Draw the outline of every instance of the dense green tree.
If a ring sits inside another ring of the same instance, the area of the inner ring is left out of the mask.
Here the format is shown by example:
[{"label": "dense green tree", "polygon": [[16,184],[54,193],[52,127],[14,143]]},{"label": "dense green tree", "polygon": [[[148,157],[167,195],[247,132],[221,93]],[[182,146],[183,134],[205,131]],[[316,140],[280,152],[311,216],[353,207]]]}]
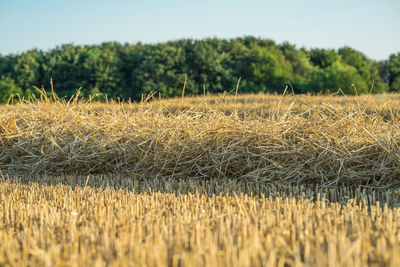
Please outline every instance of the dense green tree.
[{"label": "dense green tree", "polygon": [[[61,96],[72,96],[78,88],[83,87],[86,80],[89,79],[88,73],[84,73],[82,53],[84,49],[80,46],[74,46],[71,44],[66,44],[56,48],[45,54],[43,67],[44,75],[44,79],[49,82],[52,77],[54,83],[56,92]],[[43,83],[47,89],[50,86],[46,83]],[[88,88],[83,88],[85,94]]]},{"label": "dense green tree", "polygon": [[388,60],[382,60],[380,61],[374,62],[378,71],[380,77],[383,82],[387,85],[389,85],[389,71]]},{"label": "dense green tree", "polygon": [[398,54],[392,54],[389,58],[388,66],[389,74],[389,83],[390,89],[391,91],[400,92],[400,53],[396,53]]},{"label": "dense green tree", "polygon": [[87,79],[81,81],[84,88],[92,89],[87,93],[93,94],[101,92],[113,98],[118,97],[122,95],[122,89],[120,86],[118,64],[119,59],[116,51],[111,44],[104,43],[101,47],[95,46],[86,47],[85,50],[81,53],[82,67],[82,72],[86,74]]},{"label": "dense green tree", "polygon": [[6,103],[9,99],[11,95],[18,95],[22,96],[23,92],[22,91],[17,85],[14,80],[10,77],[7,77],[3,76],[0,79],[0,103]]},{"label": "dense green tree", "polygon": [[230,88],[227,84],[231,85],[229,67],[224,64],[228,58],[228,56],[222,49],[221,43],[219,43],[217,39],[205,39],[207,40],[194,41],[186,50],[186,62],[189,68],[188,69],[189,76],[194,80],[194,84],[196,87],[195,91],[202,92],[203,85],[206,87],[208,92],[215,93],[220,93]]},{"label": "dense green tree", "polygon": [[32,85],[41,86],[37,84],[40,83],[42,78],[42,61],[43,57],[42,52],[36,50],[31,50],[21,54],[17,59],[13,67],[14,76],[13,77],[18,86],[24,90],[32,89]]},{"label": "dense green tree", "polygon": [[379,74],[379,71],[376,64],[371,60],[367,58],[364,54],[349,47],[343,47],[338,50],[338,53],[342,58],[345,63],[355,68],[364,81],[365,85],[369,88],[360,88],[361,91],[366,92],[370,89],[373,83],[373,88],[374,92],[382,92],[387,91],[387,86],[383,82]]},{"label": "dense green tree", "polygon": [[291,73],[289,79],[293,86],[296,92],[306,92],[308,89],[308,84],[310,80],[313,67],[308,56],[306,51],[303,49],[298,50],[295,46],[287,42],[285,42],[279,46],[283,53],[288,63],[291,67]]},{"label": "dense green tree", "polygon": [[312,73],[310,84],[310,89],[314,92],[328,92],[326,91],[335,92],[340,88],[345,94],[355,94],[355,88],[357,88],[358,93],[368,93],[367,86],[364,79],[360,75],[355,67],[349,65],[342,62],[339,60],[332,64],[328,67],[324,68],[316,67]]},{"label": "dense green tree", "polygon": [[254,78],[253,71],[250,66],[256,63],[257,53],[251,47],[253,44],[254,46],[258,39],[247,37],[245,39],[241,38],[233,39],[225,45],[225,52],[228,56],[225,60],[225,65],[230,66],[231,83],[228,83],[227,90],[235,87],[239,78],[241,78],[240,87],[240,92],[244,93],[249,92],[257,92],[261,90],[260,86],[255,83]]},{"label": "dense green tree", "polygon": [[334,63],[340,59],[340,55],[339,55],[332,49],[311,49],[309,53],[311,62],[314,66],[318,66],[319,68],[323,68],[331,66]]},{"label": "dense green tree", "polygon": [[[136,62],[132,75],[134,77],[133,84],[133,88],[137,89],[132,96],[137,98],[141,94],[149,94],[152,92],[158,92],[165,96],[175,96],[180,94],[185,80],[185,70],[181,68],[185,63],[185,57],[182,49],[165,44],[160,44],[153,46],[149,45],[144,47],[139,51],[135,60]],[[187,84],[188,92],[194,92],[195,89],[192,81]]]},{"label": "dense green tree", "polygon": [[232,92],[241,77],[239,92],[282,92],[289,81],[292,85],[296,93],[335,91],[339,88],[350,94],[354,94],[357,87],[357,93],[368,93],[373,85],[374,93],[385,92],[389,86],[391,91],[400,91],[400,53],[393,55],[386,61],[376,62],[350,47],[343,47],[337,51],[330,49],[299,49],[287,42],[278,45],[272,40],[248,36],[229,40],[214,38],[199,40],[185,39],[155,44],[122,44],[115,42],[109,42],[98,45],[79,46],[66,44],[45,52],[35,49],[20,54],[0,56],[0,77],[2,77],[3,90],[0,94],[1,102],[12,93],[32,94],[32,85],[49,89],[52,77],[55,91],[61,97],[70,97],[82,86],[81,96],[97,95],[97,100],[105,97],[140,100],[141,96],[157,91],[164,97],[182,95],[182,88],[186,80],[185,95],[202,93],[204,88],[211,93]]},{"label": "dense green tree", "polygon": [[14,68],[19,57],[20,56],[16,55],[10,54],[12,55],[1,56],[0,54],[0,75],[11,75],[15,73]]},{"label": "dense green tree", "polygon": [[141,88],[137,88],[135,85],[136,81],[135,72],[137,68],[140,68],[141,60],[139,56],[140,51],[144,48],[143,44],[139,43],[134,45],[130,45],[126,43],[118,49],[117,48],[119,60],[118,62],[119,82],[122,92],[121,97],[126,98],[134,98],[134,96],[140,96],[141,92]]},{"label": "dense green tree", "polygon": [[255,62],[251,66],[253,74],[253,79],[256,85],[267,89],[267,91],[274,92],[282,92],[285,86],[290,79],[292,75],[292,68],[289,62],[285,58],[281,50],[274,46],[263,46],[255,45],[252,49],[254,50],[256,55]]}]

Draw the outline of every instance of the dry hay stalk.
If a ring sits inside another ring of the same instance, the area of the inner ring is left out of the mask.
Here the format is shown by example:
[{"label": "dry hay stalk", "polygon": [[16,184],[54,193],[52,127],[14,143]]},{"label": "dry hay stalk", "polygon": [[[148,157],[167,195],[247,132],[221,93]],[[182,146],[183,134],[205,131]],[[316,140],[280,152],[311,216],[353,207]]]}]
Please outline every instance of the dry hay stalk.
[{"label": "dry hay stalk", "polygon": [[[0,107],[0,169],[7,172],[75,174],[123,173],[132,177],[190,179],[230,179],[263,183],[280,182],[288,184],[318,184],[325,186],[340,184],[349,185],[367,185],[378,188],[398,187],[400,174],[400,149],[399,96],[386,96],[350,98],[336,97],[311,97],[245,96],[238,98],[238,105],[231,105],[236,99],[227,97],[216,104],[210,104],[212,99],[207,100],[207,108],[193,98],[180,99],[178,105],[175,99],[147,104],[105,104],[76,101],[65,102],[50,100]],[[253,103],[262,103],[265,112],[253,111]],[[239,104],[238,113],[234,112]],[[384,97],[384,104],[379,101]]]},{"label": "dry hay stalk", "polygon": [[41,186],[37,184],[23,185],[4,180],[0,185],[0,266],[287,266],[398,266],[400,262],[400,209],[381,207],[379,203],[368,207],[365,203],[352,200],[344,205],[329,202],[323,199],[312,202],[306,199],[260,197],[256,198],[245,195],[210,196],[192,193],[182,195],[154,192],[139,194],[111,187],[104,190],[91,187],[71,187],[63,185],[51,186]]}]

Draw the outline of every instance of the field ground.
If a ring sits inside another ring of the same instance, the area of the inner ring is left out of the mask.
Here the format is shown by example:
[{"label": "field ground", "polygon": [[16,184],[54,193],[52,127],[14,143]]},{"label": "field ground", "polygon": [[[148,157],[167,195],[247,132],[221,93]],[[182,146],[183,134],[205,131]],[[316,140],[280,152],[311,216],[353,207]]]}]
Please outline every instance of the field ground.
[{"label": "field ground", "polygon": [[166,100],[151,98],[141,103],[93,103],[74,100],[69,102],[44,98],[40,102],[0,106],[0,266],[275,266],[400,266],[400,95],[346,97],[342,96],[246,95],[241,96],[214,96]]}]

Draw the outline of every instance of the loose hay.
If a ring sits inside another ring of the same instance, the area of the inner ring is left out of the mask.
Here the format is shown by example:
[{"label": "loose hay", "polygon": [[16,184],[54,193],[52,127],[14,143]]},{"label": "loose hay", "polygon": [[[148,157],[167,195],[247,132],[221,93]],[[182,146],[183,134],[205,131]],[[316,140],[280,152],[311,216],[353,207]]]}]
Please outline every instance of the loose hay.
[{"label": "loose hay", "polygon": [[400,266],[400,209],[400,150],[399,95],[348,97],[247,95],[237,98],[219,96],[165,100],[134,104],[114,102],[107,104],[85,102],[74,99],[69,102],[46,99],[36,102],[0,106],[0,221],[0,266],[353,266]]},{"label": "loose hay", "polygon": [[151,178],[172,177],[178,179],[229,179],[251,181],[262,183],[281,182],[286,184],[355,185],[366,185],[377,188],[397,187],[400,183],[400,119],[398,95],[370,96],[350,98],[341,97],[280,96],[257,95],[240,97],[237,104],[233,103],[232,97],[191,98],[183,100],[174,99],[135,104],[103,104],[78,101],[42,101],[0,107],[0,170],[12,173],[85,174],[123,173],[136,178],[144,177]]}]

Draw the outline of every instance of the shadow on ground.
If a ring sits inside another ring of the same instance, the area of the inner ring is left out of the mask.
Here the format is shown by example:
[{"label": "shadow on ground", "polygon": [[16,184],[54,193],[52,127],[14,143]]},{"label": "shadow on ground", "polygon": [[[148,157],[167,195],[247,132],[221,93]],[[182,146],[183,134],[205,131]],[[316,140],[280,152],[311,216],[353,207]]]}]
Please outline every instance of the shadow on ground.
[{"label": "shadow on ground", "polygon": [[279,198],[293,197],[300,199],[308,199],[314,201],[324,199],[334,202],[345,204],[350,200],[355,199],[369,206],[374,205],[378,202],[383,206],[387,204],[390,207],[400,207],[400,189],[379,189],[362,186],[354,187],[342,185],[322,186],[317,184],[299,185],[276,183],[262,183],[253,181],[233,180],[226,180],[222,181],[217,179],[200,180],[187,178],[188,179],[162,178],[139,178],[122,174],[82,175],[45,175],[5,173],[1,173],[0,180],[26,185],[37,183],[44,186],[53,186],[62,185],[72,187],[72,189],[90,187],[99,190],[111,189],[128,191],[136,193],[148,193],[152,192],[171,193],[178,195],[196,192],[210,196],[217,195],[238,195],[242,194],[254,197],[266,197]]}]

